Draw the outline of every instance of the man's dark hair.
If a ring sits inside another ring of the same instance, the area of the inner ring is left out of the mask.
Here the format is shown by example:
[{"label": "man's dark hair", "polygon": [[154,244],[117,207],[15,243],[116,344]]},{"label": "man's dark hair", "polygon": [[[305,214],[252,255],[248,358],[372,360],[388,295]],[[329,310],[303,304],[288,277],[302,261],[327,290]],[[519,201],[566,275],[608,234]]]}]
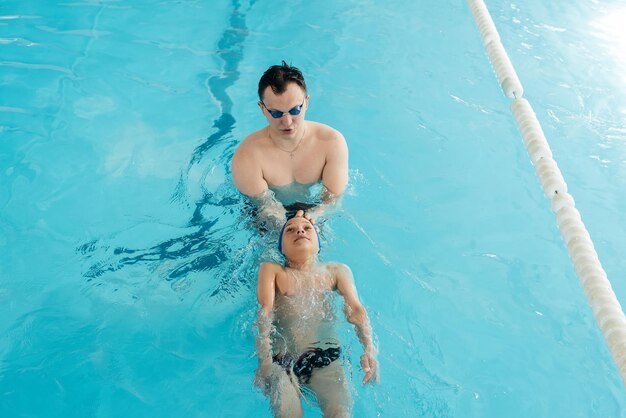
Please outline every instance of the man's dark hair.
[{"label": "man's dark hair", "polygon": [[281,65],[275,65],[267,69],[260,79],[258,87],[258,93],[260,100],[263,100],[263,93],[269,85],[275,94],[279,95],[285,92],[289,83],[293,82],[300,86],[306,94],[307,90],[303,75],[299,69],[293,66],[289,65],[283,60]]}]

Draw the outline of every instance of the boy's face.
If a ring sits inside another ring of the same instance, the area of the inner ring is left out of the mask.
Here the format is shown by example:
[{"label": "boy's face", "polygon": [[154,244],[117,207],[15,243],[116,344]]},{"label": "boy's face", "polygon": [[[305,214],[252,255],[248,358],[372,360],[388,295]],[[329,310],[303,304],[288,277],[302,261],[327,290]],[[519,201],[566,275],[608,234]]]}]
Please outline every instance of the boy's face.
[{"label": "boy's face", "polygon": [[310,221],[303,217],[296,217],[289,220],[285,226],[282,238],[282,250],[285,256],[289,259],[291,255],[297,255],[303,251],[310,254],[316,254],[319,250],[319,243],[317,233]]}]

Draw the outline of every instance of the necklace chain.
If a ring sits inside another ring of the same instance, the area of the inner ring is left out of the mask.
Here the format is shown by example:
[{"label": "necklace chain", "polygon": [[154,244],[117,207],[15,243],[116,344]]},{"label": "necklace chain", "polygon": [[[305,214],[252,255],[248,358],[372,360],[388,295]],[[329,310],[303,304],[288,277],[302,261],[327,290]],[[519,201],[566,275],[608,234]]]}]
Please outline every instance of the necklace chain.
[{"label": "necklace chain", "polygon": [[271,133],[269,130],[269,125],[268,127],[268,135],[273,144],[280,150],[289,154],[290,158],[293,159],[293,157],[303,140],[306,133],[306,126],[304,126],[304,128],[303,133],[298,142],[296,146],[291,150],[287,150],[279,146],[273,138],[272,139]]}]

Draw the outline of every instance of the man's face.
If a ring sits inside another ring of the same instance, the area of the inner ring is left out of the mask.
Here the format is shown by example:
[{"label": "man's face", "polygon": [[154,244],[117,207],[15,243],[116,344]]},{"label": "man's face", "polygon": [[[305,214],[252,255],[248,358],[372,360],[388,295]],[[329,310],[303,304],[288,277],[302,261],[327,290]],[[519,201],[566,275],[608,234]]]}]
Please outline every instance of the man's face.
[{"label": "man's face", "polygon": [[[301,134],[305,113],[308,106],[308,98],[302,88],[294,82],[288,84],[285,92],[280,95],[275,94],[269,86],[265,89],[263,96],[263,101],[259,105],[270,126],[272,133],[279,136],[288,138],[297,137]],[[295,115],[290,114],[289,111],[302,104],[302,107],[299,114]],[[283,112],[282,116],[278,118],[272,117],[269,111],[274,111]]]},{"label": "man's face", "polygon": [[285,226],[282,238],[282,251],[288,259],[292,256],[304,251],[312,255],[315,254],[319,251],[319,243],[317,233],[310,221],[303,217],[296,217],[289,220]]}]

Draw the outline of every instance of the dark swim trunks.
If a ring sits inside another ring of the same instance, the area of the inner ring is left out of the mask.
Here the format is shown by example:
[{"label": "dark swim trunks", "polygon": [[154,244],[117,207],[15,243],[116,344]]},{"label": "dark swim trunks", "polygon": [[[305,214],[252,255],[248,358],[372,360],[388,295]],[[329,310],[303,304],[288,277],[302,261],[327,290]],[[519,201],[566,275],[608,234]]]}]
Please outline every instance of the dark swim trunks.
[{"label": "dark swim trunks", "polygon": [[317,348],[312,348],[304,352],[296,359],[288,355],[277,355],[273,356],[273,362],[282,366],[288,373],[293,372],[301,384],[308,383],[313,373],[313,369],[326,367],[339,358],[341,351],[340,347],[332,347],[327,349]]}]

